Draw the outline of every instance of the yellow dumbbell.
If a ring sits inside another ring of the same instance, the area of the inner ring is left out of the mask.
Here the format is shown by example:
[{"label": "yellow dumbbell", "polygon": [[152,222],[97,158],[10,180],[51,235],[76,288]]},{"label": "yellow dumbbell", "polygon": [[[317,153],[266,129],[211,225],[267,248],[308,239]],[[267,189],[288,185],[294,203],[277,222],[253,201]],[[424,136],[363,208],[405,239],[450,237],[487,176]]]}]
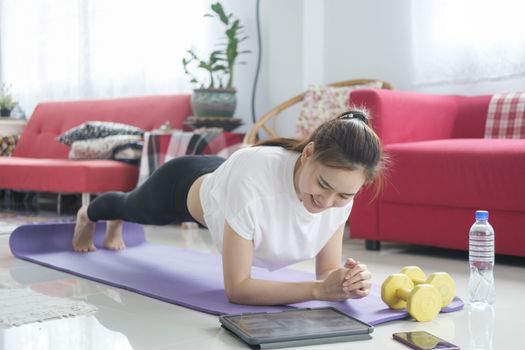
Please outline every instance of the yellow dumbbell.
[{"label": "yellow dumbbell", "polygon": [[417,266],[405,266],[401,271],[401,273],[406,274],[412,281],[415,285],[424,284],[430,284],[437,288],[441,295],[442,299],[442,307],[448,306],[453,299],[456,293],[456,286],[454,281],[450,275],[445,272],[441,272],[433,273],[427,278],[425,274],[422,269]]},{"label": "yellow dumbbell", "polygon": [[423,322],[433,320],[440,312],[442,303],[440,293],[434,286],[427,284],[420,284],[414,287],[414,284],[407,275],[399,273],[390,275],[383,283],[381,290],[381,298],[388,306],[394,309],[402,309],[406,307],[409,314],[418,321]]}]

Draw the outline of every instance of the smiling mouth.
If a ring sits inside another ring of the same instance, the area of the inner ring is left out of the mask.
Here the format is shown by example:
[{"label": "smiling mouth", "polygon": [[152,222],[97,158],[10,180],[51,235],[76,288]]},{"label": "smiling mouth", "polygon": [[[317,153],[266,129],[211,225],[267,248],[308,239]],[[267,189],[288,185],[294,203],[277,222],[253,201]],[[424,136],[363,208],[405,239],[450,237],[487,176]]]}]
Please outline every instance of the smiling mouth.
[{"label": "smiling mouth", "polygon": [[315,208],[319,209],[323,209],[323,207],[314,199],[313,195],[310,195],[312,204],[313,204]]}]

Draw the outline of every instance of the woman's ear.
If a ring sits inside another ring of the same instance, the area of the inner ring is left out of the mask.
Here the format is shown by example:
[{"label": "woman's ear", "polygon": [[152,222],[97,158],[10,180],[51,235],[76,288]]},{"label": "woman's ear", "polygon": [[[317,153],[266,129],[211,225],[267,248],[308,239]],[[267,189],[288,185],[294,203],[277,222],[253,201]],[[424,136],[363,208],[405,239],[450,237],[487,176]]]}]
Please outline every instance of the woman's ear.
[{"label": "woman's ear", "polygon": [[304,148],[302,152],[301,157],[302,160],[306,160],[311,157],[314,151],[314,142],[309,142]]}]

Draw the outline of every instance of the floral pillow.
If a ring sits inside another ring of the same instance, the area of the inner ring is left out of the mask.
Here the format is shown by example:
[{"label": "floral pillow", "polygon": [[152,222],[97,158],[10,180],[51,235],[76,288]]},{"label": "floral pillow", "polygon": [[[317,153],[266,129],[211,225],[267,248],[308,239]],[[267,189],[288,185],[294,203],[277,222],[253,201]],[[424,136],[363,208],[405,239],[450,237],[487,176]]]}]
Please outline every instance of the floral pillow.
[{"label": "floral pillow", "polygon": [[90,121],[70,129],[63,134],[57,137],[57,141],[67,145],[71,145],[76,141],[101,138],[114,135],[137,135],[142,136],[144,132],[141,128],[121,123],[97,121]]},{"label": "floral pillow", "polygon": [[71,144],[71,148],[69,154],[69,158],[74,160],[87,159],[113,159],[115,149],[120,146],[141,141],[142,137],[138,135],[112,135],[110,136],[100,138],[76,141]]},{"label": "floral pillow", "polygon": [[308,89],[305,93],[302,107],[300,113],[297,126],[297,137],[302,138],[308,137],[320,124],[329,119],[333,118],[349,109],[349,95],[352,90],[367,88],[381,88],[383,83],[379,81],[375,81],[370,83],[345,87],[337,87],[314,85],[310,85]]},{"label": "floral pillow", "polygon": [[19,137],[18,135],[8,135],[0,137],[0,156],[11,156],[18,141]]}]

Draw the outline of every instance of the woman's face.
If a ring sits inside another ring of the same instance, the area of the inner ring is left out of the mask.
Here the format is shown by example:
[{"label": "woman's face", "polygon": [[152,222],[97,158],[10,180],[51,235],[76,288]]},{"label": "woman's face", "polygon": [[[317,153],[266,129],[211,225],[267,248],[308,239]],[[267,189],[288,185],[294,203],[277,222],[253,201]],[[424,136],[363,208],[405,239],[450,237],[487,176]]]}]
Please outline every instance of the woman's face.
[{"label": "woman's face", "polygon": [[317,161],[312,160],[313,148],[314,144],[310,143],[306,147],[303,152],[298,161],[299,162],[297,170],[294,176],[294,183],[296,191],[300,199],[307,210],[312,213],[318,213],[323,211],[332,207],[342,207],[347,205],[354,197],[366,180],[365,174],[362,169],[352,170],[341,169],[329,167],[323,165]]}]

